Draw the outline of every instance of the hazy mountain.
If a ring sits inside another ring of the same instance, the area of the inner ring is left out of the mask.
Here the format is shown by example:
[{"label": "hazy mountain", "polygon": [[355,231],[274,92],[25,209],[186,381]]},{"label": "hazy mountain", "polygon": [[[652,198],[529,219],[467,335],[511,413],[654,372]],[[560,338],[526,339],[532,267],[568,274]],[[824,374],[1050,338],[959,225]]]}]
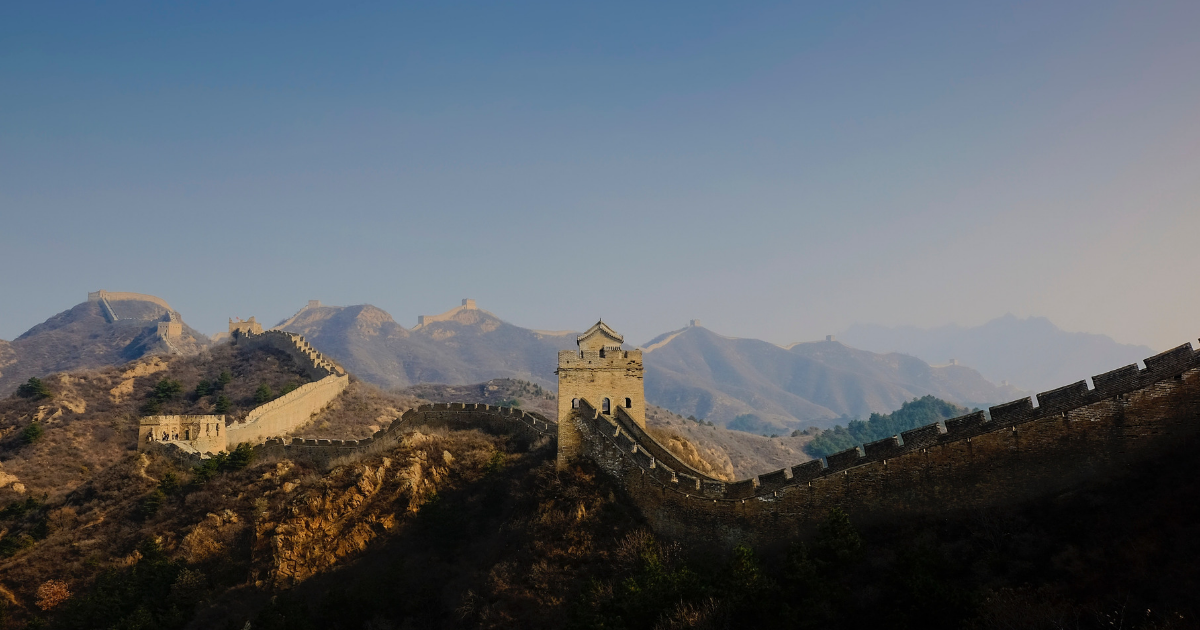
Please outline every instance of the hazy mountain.
[{"label": "hazy mountain", "polygon": [[965,328],[955,325],[926,329],[857,324],[838,336],[850,345],[878,352],[903,352],[936,364],[955,359],[975,368],[986,378],[997,383],[1006,381],[1023,390],[1046,391],[1106,371],[1136,362],[1155,353],[1150,347],[1121,344],[1104,335],[1065,332],[1043,317],[1019,318],[1009,314],[976,327]]},{"label": "hazy mountain", "polygon": [[784,348],[760,340],[727,338],[701,327],[691,327],[660,336],[645,345],[646,393],[648,401],[683,414],[693,415],[730,428],[766,433],[811,426],[829,427],[842,417],[865,417],[874,412],[890,412],[906,401],[929,394],[959,404],[970,405],[1005,402],[1020,394],[1011,388],[996,387],[971,368],[960,365],[933,367],[917,358],[896,353],[878,354],[851,348],[837,341],[803,343]]},{"label": "hazy mountain", "polygon": [[276,328],[301,334],[318,349],[340,362],[347,370],[364,379],[387,387],[402,387],[421,383],[466,384],[497,378],[515,378],[531,381],[545,387],[554,386],[558,351],[575,347],[575,333],[534,331],[506,323],[490,312],[476,308],[472,302],[437,316],[428,317],[411,330],[396,323],[388,313],[371,305],[342,307],[308,306]]},{"label": "hazy mountain", "polygon": [[[152,296],[142,296],[134,298],[83,302],[35,326],[11,342],[0,342],[0,396],[6,395],[31,376],[40,376],[54,372],[88,369],[120,364],[151,354],[191,354],[208,345],[208,338],[184,324],[177,313],[159,299]],[[182,334],[168,343],[157,334],[158,323],[168,321],[172,318],[179,320]],[[137,294],[113,294],[132,297]]]}]

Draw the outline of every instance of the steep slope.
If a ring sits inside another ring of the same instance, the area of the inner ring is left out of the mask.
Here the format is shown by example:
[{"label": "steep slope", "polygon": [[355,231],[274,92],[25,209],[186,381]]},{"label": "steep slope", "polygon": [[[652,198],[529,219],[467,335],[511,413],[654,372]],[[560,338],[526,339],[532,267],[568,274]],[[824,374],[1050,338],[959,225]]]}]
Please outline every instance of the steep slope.
[{"label": "steep slope", "polygon": [[719,425],[756,432],[778,432],[811,426],[831,426],[838,417],[864,417],[873,412],[889,412],[912,398],[931,394],[961,404],[997,403],[1011,398],[1015,392],[996,387],[965,366],[932,367],[916,358],[896,354],[880,355],[849,348],[835,341],[799,344],[786,349],[760,340],[725,338],[699,326],[665,334],[647,344],[645,356],[647,400],[657,405],[710,420]]},{"label": "steep slope", "polygon": [[1029,390],[1044,390],[1077,380],[1083,375],[1099,373],[1115,366],[1131,364],[1154,353],[1150,347],[1118,343],[1105,335],[1065,332],[1044,317],[1019,318],[1008,314],[979,326],[967,328],[951,325],[930,329],[921,329],[909,326],[892,328],[874,325],[856,324],[839,336],[853,346],[877,352],[902,352],[936,364],[956,359],[977,369],[986,378],[993,382],[1007,381],[1019,388]]},{"label": "steep slope", "polygon": [[309,306],[279,325],[278,329],[299,333],[317,348],[335,359],[359,377],[385,387],[404,387],[420,383],[467,384],[498,378],[513,378],[531,381],[544,387],[553,386],[558,350],[574,347],[574,333],[547,333],[521,328],[505,322],[493,314],[474,307],[473,302],[438,316],[423,318],[424,322],[410,330],[398,325],[388,313],[369,304],[346,307]]},{"label": "steep slope", "polygon": [[[90,300],[58,314],[32,328],[13,341],[0,345],[0,395],[6,395],[30,377],[56,372],[97,368],[124,363],[147,355],[164,354],[193,354],[210,344],[208,339],[182,322],[177,314],[156,297],[131,294],[112,294],[123,298],[105,301]],[[180,334],[167,342],[157,333],[158,323],[178,321]]]},{"label": "steep slope", "polygon": [[[804,452],[803,446],[813,439],[810,435],[787,436],[771,438],[740,431],[734,431],[686,418],[658,406],[650,405],[647,409],[647,429],[653,437],[690,465],[717,478],[731,480],[748,478],[757,474],[808,461],[811,457]],[[557,398],[554,392],[528,382],[509,379],[495,379],[483,383],[461,386],[430,384],[417,385],[400,391],[400,395],[433,402],[461,402],[520,407],[553,418],[557,415]],[[332,429],[345,434],[344,425],[336,425]]]}]

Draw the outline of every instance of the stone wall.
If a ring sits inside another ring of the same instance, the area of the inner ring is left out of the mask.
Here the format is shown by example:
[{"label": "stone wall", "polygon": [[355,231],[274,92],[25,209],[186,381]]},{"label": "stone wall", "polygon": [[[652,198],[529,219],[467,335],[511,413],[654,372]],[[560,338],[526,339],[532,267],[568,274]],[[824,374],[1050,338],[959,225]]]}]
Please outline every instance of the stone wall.
[{"label": "stone wall", "polygon": [[891,518],[1009,504],[1061,491],[1086,481],[1118,474],[1134,463],[1163,454],[1187,438],[1200,435],[1200,355],[1188,344],[1145,360],[1145,370],[1133,365],[1093,377],[1093,389],[1084,381],[1050,391],[1028,398],[918,429],[807,463],[731,483],[703,478],[617,417],[598,413],[590,403],[582,404],[568,419],[580,434],[588,455],[622,482],[659,533],[728,546],[739,543],[768,544],[788,539],[815,526],[834,506],[848,511],[858,523],[884,522]]},{"label": "stone wall", "polygon": [[163,415],[142,417],[139,424],[138,450],[147,450],[153,444],[173,443],[185,446],[201,454],[216,453],[226,449],[226,440],[225,415]]},{"label": "stone wall", "polygon": [[150,302],[155,304],[169,311],[174,310],[163,300],[155,296],[143,294],[126,292],[111,292],[102,290],[95,292],[89,292],[88,297],[88,302],[96,302],[105,300],[112,301],[132,300]]},{"label": "stone wall", "polygon": [[[138,450],[176,445],[182,452],[193,452],[201,455],[227,451],[241,443],[259,444],[267,439],[288,433],[309,421],[313,414],[323,409],[347,388],[350,378],[343,369],[319,353],[299,335],[280,331],[268,331],[256,334],[248,331],[240,331],[234,337],[234,344],[248,348],[268,348],[284,352],[294,357],[314,382],[307,383],[288,393],[250,411],[245,418],[229,426],[224,426],[224,416],[148,416],[141,419],[139,429]],[[216,424],[215,418],[220,418],[220,424]]]},{"label": "stone wall", "polygon": [[[558,418],[566,418],[572,413],[574,405],[583,400],[593,401],[598,407],[602,407],[602,401],[607,397],[610,401],[610,413],[615,413],[618,406],[637,424],[645,427],[645,407],[643,377],[643,359],[641,350],[608,350],[559,351],[558,359]],[[583,452],[579,434],[572,425],[561,423],[559,429],[559,463],[566,463]],[[631,405],[626,408],[626,399]]]},{"label": "stone wall", "polygon": [[308,422],[312,415],[323,409],[339,395],[349,385],[349,377],[342,375],[330,375],[318,381],[305,384],[291,392],[254,409],[247,414],[246,418],[228,426],[228,445],[236,445],[242,443],[258,444],[269,438],[286,434]]},{"label": "stone wall", "polygon": [[340,460],[383,451],[397,444],[403,434],[421,426],[444,427],[455,429],[476,428],[498,434],[514,435],[529,444],[543,439],[553,439],[557,425],[539,414],[508,407],[499,407],[482,404],[444,403],[422,406],[408,411],[371,437],[363,440],[323,440],[294,438],[288,442],[280,438],[268,440],[256,449],[256,454],[309,462],[324,467],[334,464]]},{"label": "stone wall", "polygon": [[311,346],[302,335],[276,330],[269,330],[257,334],[238,331],[233,337],[236,345],[249,348],[271,348],[290,354],[296,358],[298,363],[305,368],[309,377],[315,381],[330,375],[346,375],[345,370]]}]

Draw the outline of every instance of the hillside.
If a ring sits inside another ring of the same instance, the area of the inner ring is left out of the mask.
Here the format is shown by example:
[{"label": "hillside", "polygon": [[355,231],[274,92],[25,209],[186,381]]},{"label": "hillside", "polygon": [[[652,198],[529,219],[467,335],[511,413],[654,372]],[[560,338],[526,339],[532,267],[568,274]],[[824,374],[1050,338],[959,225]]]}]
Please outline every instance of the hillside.
[{"label": "hillside", "polygon": [[329,355],[359,377],[383,387],[403,387],[421,383],[463,385],[498,378],[515,378],[534,382],[544,387],[552,387],[558,350],[574,347],[574,334],[539,332],[515,326],[482,309],[475,308],[472,300],[470,306],[461,306],[439,316],[426,317],[427,322],[410,329],[397,324],[387,312],[370,305],[343,307],[309,305],[275,328],[301,334],[320,351]]},{"label": "hillside", "polygon": [[978,370],[984,377],[995,383],[1008,382],[1024,390],[1043,391],[1119,366],[1134,363],[1154,353],[1150,347],[1118,343],[1105,335],[1064,332],[1047,319],[1040,317],[1019,318],[1009,314],[975,327],[946,326],[930,329],[921,329],[909,326],[892,328],[875,325],[856,324],[840,335],[846,343],[875,352],[903,352],[935,364],[955,359]]},{"label": "hillside", "polygon": [[119,458],[69,494],[9,506],[0,513],[0,611],[16,627],[33,618],[51,628],[283,628],[349,630],[397,628],[813,628],[846,627],[942,628],[1186,628],[1197,613],[1195,593],[1200,580],[1200,510],[1195,501],[1200,460],[1180,455],[1197,447],[1194,441],[1178,444],[1178,453],[1135,467],[1117,479],[1104,479],[1031,504],[946,515],[933,521],[902,519],[868,530],[833,512],[813,536],[776,549],[744,549],[723,553],[650,534],[624,490],[590,463],[555,471],[553,446],[515,451],[501,435],[418,427],[390,449],[324,471],[287,460],[239,462],[211,472],[181,469],[160,457],[132,454]]},{"label": "hillside", "polygon": [[840,420],[889,412],[909,400],[930,394],[963,405],[1004,402],[1020,394],[1013,389],[994,386],[972,369],[960,365],[933,367],[914,357],[892,353],[882,355],[850,348],[836,341],[804,343],[784,348],[759,340],[726,338],[701,327],[691,327],[658,337],[645,345],[646,395],[650,402],[677,412],[703,418],[721,426],[757,433],[785,433],[814,426],[828,428]]},{"label": "hillside", "polygon": [[[703,422],[687,419],[661,407],[649,405],[647,409],[647,431],[658,441],[690,465],[714,477],[727,480],[742,479],[806,461],[812,458],[802,449],[812,436],[780,437],[771,438],[739,431],[732,431]],[[461,402],[520,407],[553,418],[557,416],[556,394],[530,382],[510,379],[496,379],[488,382],[462,386],[426,384],[399,390],[398,394],[432,402]]]},{"label": "hillside", "polygon": [[[177,313],[158,298],[133,294],[110,294],[119,298],[105,302],[89,300],[56,315],[32,328],[11,342],[0,342],[0,396],[7,395],[28,378],[47,374],[116,365],[146,356],[161,354],[193,354],[210,344],[208,339],[182,322]],[[179,322],[181,333],[168,342],[159,336],[157,329],[159,322],[169,322],[173,318]]]},{"label": "hillside", "polygon": [[[308,380],[289,354],[248,350],[222,343],[192,356],[150,356],[116,367],[52,374],[41,379],[53,397],[41,399],[14,394],[0,400],[0,480],[0,504],[25,496],[62,496],[136,450],[138,419],[153,408],[155,413],[214,413],[219,399],[224,398],[228,404],[227,424],[259,405],[255,398],[258,388],[265,385],[275,396]],[[211,385],[210,393],[198,396],[197,387],[203,381]],[[30,441],[27,432],[32,425],[40,428],[40,436]]]}]

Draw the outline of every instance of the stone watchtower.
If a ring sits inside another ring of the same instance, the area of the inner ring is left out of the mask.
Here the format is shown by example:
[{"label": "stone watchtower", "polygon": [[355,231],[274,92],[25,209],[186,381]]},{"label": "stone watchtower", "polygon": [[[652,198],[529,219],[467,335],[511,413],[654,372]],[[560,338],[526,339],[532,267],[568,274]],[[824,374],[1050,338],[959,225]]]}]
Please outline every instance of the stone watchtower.
[{"label": "stone watchtower", "polygon": [[581,453],[580,435],[572,417],[582,399],[604,414],[618,414],[618,408],[640,426],[645,427],[645,407],[642,350],[622,351],[623,337],[601,321],[576,338],[579,351],[560,351],[558,358],[558,461],[561,466]]}]

